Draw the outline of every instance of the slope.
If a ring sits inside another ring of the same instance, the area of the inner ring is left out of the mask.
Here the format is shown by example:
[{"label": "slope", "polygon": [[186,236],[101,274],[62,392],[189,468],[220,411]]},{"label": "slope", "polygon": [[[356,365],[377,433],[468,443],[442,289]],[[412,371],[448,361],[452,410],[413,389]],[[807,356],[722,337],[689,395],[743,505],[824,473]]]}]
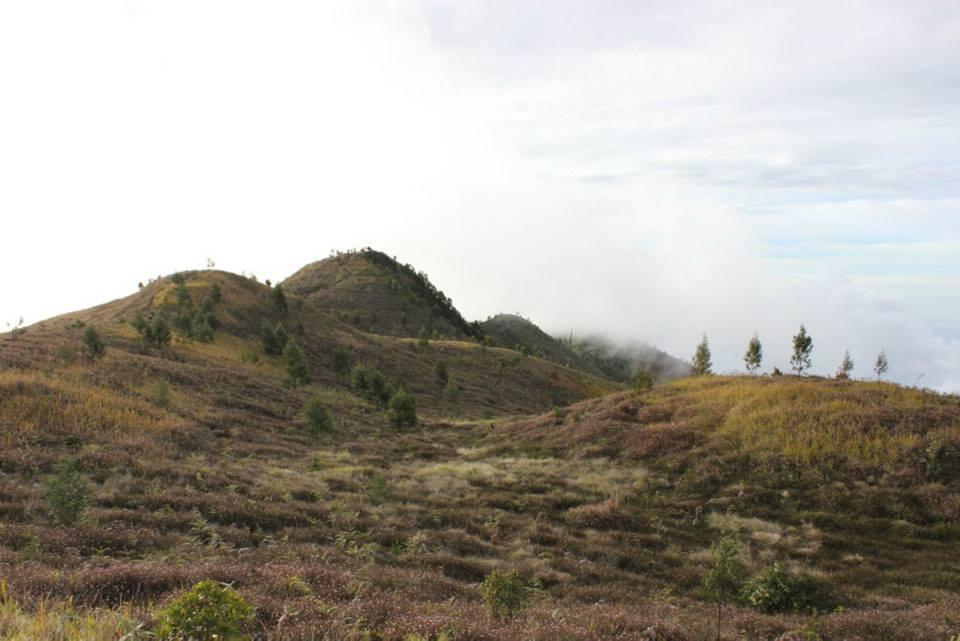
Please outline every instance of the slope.
[{"label": "slope", "polygon": [[423,329],[431,335],[436,334],[452,338],[480,338],[481,334],[476,324],[469,324],[454,306],[452,300],[432,284],[426,274],[401,263],[381,252],[367,248],[361,250],[335,254],[330,258],[307,265],[282,282],[283,288],[302,297],[319,308],[332,312],[341,320],[365,331],[380,334],[414,337]]}]

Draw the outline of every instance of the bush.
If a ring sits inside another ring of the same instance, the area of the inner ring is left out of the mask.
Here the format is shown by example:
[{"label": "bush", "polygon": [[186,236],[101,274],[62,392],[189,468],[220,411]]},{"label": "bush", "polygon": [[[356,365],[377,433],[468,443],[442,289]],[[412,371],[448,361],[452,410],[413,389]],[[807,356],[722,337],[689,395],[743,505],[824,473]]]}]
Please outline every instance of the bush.
[{"label": "bush", "polygon": [[283,357],[286,363],[289,380],[295,385],[306,384],[311,380],[306,358],[304,352],[299,346],[295,339],[288,340],[283,352]]},{"label": "bush", "polygon": [[435,368],[435,374],[438,382],[445,386],[448,380],[448,374],[447,369],[445,365],[442,361],[437,361]]},{"label": "bush", "polygon": [[390,397],[389,390],[384,376],[379,370],[358,365],[354,368],[351,378],[351,387],[356,394],[382,407],[386,407]]},{"label": "bush", "polygon": [[529,582],[520,577],[517,571],[505,572],[495,570],[486,576],[479,588],[483,599],[495,620],[500,621],[512,618],[525,608],[535,593],[538,586],[535,582]]},{"label": "bush", "polygon": [[931,443],[927,450],[927,475],[930,480],[948,483],[960,477],[960,447],[945,437],[939,437]]},{"label": "bush", "polygon": [[288,308],[285,294],[280,284],[278,284],[273,290],[272,297],[274,307],[278,313],[286,313]]},{"label": "bush", "polygon": [[90,358],[95,360],[104,356],[105,352],[105,346],[100,338],[98,333],[93,326],[88,326],[83,335],[83,339],[86,355]]},{"label": "bush", "polygon": [[333,369],[337,374],[344,375],[348,373],[350,369],[350,355],[348,351],[341,347],[337,347],[333,353]]},{"label": "bush", "polygon": [[261,344],[264,353],[268,355],[281,355],[286,347],[288,336],[281,323],[274,326],[265,321],[262,326],[261,335]]},{"label": "bush", "polygon": [[319,398],[312,398],[306,405],[303,412],[308,432],[315,435],[328,431],[332,428],[332,419],[329,411]]},{"label": "bush", "polygon": [[43,493],[49,513],[55,522],[64,525],[72,525],[77,522],[87,506],[90,493],[89,483],[80,471],[78,463],[71,458],[58,464],[53,475],[47,479]]},{"label": "bush", "polygon": [[389,405],[389,419],[392,426],[399,428],[416,426],[417,422],[416,403],[414,397],[405,390],[401,388],[391,399]]},{"label": "bush", "polygon": [[635,388],[639,393],[652,388],[654,384],[654,379],[649,373],[642,369],[638,369],[635,376]]},{"label": "bush", "polygon": [[147,397],[150,403],[160,408],[165,408],[169,407],[171,398],[168,384],[163,380],[159,380],[150,387],[147,393]]},{"label": "bush", "polygon": [[459,413],[459,408],[460,388],[456,378],[450,378],[445,386],[443,390],[443,399],[445,404],[452,410],[457,413]]},{"label": "bush", "polygon": [[791,611],[825,611],[832,607],[831,599],[824,585],[813,577],[803,573],[792,573],[777,563],[756,574],[744,585],[742,595],[745,605],[754,609],[768,613]]},{"label": "bush", "polygon": [[190,591],[183,594],[162,612],[157,632],[158,638],[173,641],[241,641],[250,637],[241,633],[241,627],[253,618],[253,609],[241,596],[228,586],[209,580],[198,582]]}]

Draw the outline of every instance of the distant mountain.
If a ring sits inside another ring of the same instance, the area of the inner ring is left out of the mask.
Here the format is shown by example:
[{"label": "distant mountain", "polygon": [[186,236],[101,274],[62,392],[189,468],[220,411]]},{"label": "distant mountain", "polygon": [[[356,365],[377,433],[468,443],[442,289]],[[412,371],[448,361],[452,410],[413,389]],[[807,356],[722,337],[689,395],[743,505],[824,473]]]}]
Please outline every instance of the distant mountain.
[{"label": "distant mountain", "polygon": [[530,320],[514,314],[498,314],[479,324],[486,336],[497,345],[541,357],[559,364],[591,373],[600,376],[607,376],[593,362],[570,349],[561,341],[549,335]]},{"label": "distant mountain", "polygon": [[690,364],[648,344],[641,342],[618,343],[610,339],[596,335],[572,336],[562,340],[567,349],[592,366],[591,371],[615,381],[626,382],[632,380],[637,370],[641,369],[650,374],[657,382],[665,382],[690,375]]}]

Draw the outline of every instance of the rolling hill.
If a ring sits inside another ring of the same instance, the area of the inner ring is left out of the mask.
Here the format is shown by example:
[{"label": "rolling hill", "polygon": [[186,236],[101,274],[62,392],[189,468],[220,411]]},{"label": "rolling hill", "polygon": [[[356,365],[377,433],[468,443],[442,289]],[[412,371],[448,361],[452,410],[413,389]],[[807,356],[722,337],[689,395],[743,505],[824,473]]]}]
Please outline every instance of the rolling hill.
[{"label": "rolling hill", "polygon": [[[283,303],[274,288],[224,271],[187,272],[152,282],[130,297],[40,323],[0,340],[0,638],[18,641],[147,639],[162,608],[199,580],[229,583],[255,610],[244,632],[257,639],[470,640],[627,639],[691,641],[714,637],[716,606],[700,587],[718,539],[734,537],[745,572],[762,576],[775,566],[802,580],[804,602],[773,608],[736,600],[724,606],[722,639],[833,639],[946,640],[960,631],[960,399],[888,384],[791,377],[706,377],[673,381],[638,394],[594,373],[471,340],[455,319],[435,310],[436,299],[393,294],[417,286],[412,277],[365,300],[357,270],[377,277],[397,273],[368,256],[350,255],[342,289],[310,274],[332,273],[337,259],[328,259],[285,281]],[[377,368],[394,388],[405,387],[417,401],[418,425],[397,428],[384,407],[352,386],[352,367]],[[530,604],[513,617],[495,618],[484,604],[478,585],[496,569],[536,581]],[[78,521],[60,521],[49,490],[65,469],[76,471],[88,488]],[[389,327],[403,310],[449,337],[424,342],[405,334],[373,333],[350,316],[355,309],[375,327]],[[279,325],[304,351],[310,382],[293,382],[284,357],[263,352]],[[137,328],[163,317],[174,328],[169,345],[145,342]],[[312,430],[303,409],[314,398],[331,414],[331,425]],[[105,346],[103,357],[89,357],[83,336],[94,327]]]}]

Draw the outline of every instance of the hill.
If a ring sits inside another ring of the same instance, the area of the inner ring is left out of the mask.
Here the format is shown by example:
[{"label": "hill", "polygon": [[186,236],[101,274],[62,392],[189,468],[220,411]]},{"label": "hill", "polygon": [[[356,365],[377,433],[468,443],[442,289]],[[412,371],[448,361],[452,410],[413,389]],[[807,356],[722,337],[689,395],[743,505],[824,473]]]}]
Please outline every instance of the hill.
[{"label": "hill", "polygon": [[687,363],[651,346],[644,343],[619,344],[598,336],[562,337],[558,338],[552,337],[531,321],[516,314],[498,314],[479,324],[485,335],[499,345],[541,357],[556,363],[628,385],[632,383],[638,369],[645,371],[658,382],[665,382],[689,375],[690,368]]},{"label": "hill", "polygon": [[342,321],[372,333],[414,337],[423,329],[429,333],[451,338],[481,338],[482,334],[476,324],[468,323],[454,306],[452,300],[432,284],[426,274],[383,253],[368,248],[357,251],[338,253],[329,258],[305,266],[281,283],[284,289],[300,296],[320,309],[332,312]]},{"label": "hill", "polygon": [[[398,641],[606,638],[685,641],[713,638],[716,607],[700,589],[716,541],[731,534],[740,540],[740,559],[750,574],[783,566],[802,591],[783,607],[756,609],[744,601],[724,607],[724,638],[948,640],[960,623],[960,399],[886,384],[788,377],[712,377],[675,381],[639,394],[547,360],[471,341],[418,339],[367,333],[290,287],[281,305],[276,289],[227,272],[197,271],[156,280],[127,298],[41,323],[0,341],[0,636],[18,641],[146,639],[161,608],[203,578],[230,583],[256,610],[245,632],[275,641],[315,638]],[[416,400],[419,418],[415,427],[396,428],[383,406],[351,387],[350,367],[377,367],[393,387],[407,387]],[[477,587],[493,570],[514,571],[538,585],[530,605],[514,618],[494,619]],[[311,382],[291,383],[283,357],[263,352],[264,330],[281,327],[303,348]],[[49,480],[66,468],[88,487],[78,522],[59,520]],[[174,329],[170,345],[146,344],[133,324],[165,318]],[[332,416],[330,425],[311,430],[303,408],[317,398]],[[107,347],[102,359],[85,356],[83,336],[93,326]]]},{"label": "hill", "polygon": [[664,382],[690,375],[690,364],[644,342],[619,343],[603,337],[594,335],[576,336],[572,335],[560,339],[568,351],[577,355],[581,360],[591,364],[593,372],[612,380],[626,383],[632,380],[638,368],[651,375],[655,381]]},{"label": "hill", "polygon": [[606,376],[593,363],[569,349],[560,341],[550,336],[531,321],[518,315],[510,314],[499,314],[482,322],[480,326],[485,335],[498,345],[541,357],[559,364],[592,373],[598,376]]}]

